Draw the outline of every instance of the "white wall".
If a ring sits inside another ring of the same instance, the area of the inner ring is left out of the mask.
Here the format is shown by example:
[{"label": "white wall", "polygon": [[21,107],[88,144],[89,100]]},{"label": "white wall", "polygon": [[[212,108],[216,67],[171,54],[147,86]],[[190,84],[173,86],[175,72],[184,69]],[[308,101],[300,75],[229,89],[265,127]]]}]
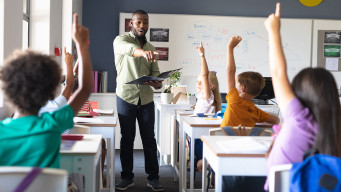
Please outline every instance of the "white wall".
[{"label": "white wall", "polygon": [[[23,12],[23,0],[0,0],[0,65],[2,65],[5,58],[13,52],[13,50],[22,48],[22,34]],[[12,112],[7,106],[3,106],[3,96],[0,92],[0,119],[10,116]]]},{"label": "white wall", "polygon": [[78,15],[78,19],[79,23],[82,23],[82,4],[83,6],[82,0],[71,0],[73,1],[67,0],[63,0],[62,7],[62,48],[66,47],[67,52],[74,54],[75,49],[72,46],[72,27],[73,17],[73,13],[77,13]]},{"label": "white wall", "polygon": [[[62,1],[58,0],[31,0],[30,14],[30,48],[50,55],[54,55],[54,51],[55,47],[59,48],[62,53]],[[56,57],[57,62],[60,63],[62,59],[60,55],[59,57]]]}]

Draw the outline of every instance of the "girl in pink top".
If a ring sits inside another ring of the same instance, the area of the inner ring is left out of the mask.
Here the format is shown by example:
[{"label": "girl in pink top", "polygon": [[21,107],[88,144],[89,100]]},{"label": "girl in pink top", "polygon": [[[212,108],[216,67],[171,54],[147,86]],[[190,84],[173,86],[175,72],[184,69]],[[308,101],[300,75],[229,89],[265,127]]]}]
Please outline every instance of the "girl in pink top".
[{"label": "girl in pink top", "polygon": [[[268,172],[272,165],[284,164],[303,161],[303,155],[307,150],[312,149],[322,154],[326,154],[336,156],[341,156],[341,142],[337,142],[341,135],[341,118],[340,103],[336,83],[331,73],[322,68],[307,68],[298,73],[290,86],[290,84],[287,76],[286,63],[281,44],[280,27],[280,4],[277,2],[275,14],[271,14],[265,22],[265,26],[269,35],[269,61],[276,99],[280,109],[283,113],[283,123],[280,131],[276,138],[268,159]],[[267,181],[263,189],[268,190],[268,185]]]}]

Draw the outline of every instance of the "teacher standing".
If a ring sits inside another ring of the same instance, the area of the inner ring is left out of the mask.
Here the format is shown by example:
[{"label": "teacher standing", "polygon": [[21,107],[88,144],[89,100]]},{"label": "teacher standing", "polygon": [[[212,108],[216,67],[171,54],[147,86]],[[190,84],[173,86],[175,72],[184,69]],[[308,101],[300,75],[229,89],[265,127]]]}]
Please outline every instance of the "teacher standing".
[{"label": "teacher standing", "polygon": [[117,109],[121,130],[120,153],[120,157],[122,169],[121,176],[121,180],[116,186],[116,190],[125,190],[134,185],[133,162],[133,148],[136,131],[136,118],[139,125],[140,133],[144,150],[145,164],[145,171],[148,175],[148,181],[147,186],[152,188],[155,191],[165,191],[159,181],[159,167],[157,157],[157,149],[154,131],[154,124],[155,118],[152,86],[156,89],[160,89],[163,84],[159,81],[148,82],[144,85],[132,84],[124,84],[145,75],[150,76],[158,76],[160,72],[155,56],[155,47],[148,42],[145,36],[149,27],[149,18],[147,13],[142,10],[137,10],[132,15],[130,22],[132,28],[129,34],[115,37],[114,46],[115,64],[117,72],[117,86],[116,90],[117,98]]}]

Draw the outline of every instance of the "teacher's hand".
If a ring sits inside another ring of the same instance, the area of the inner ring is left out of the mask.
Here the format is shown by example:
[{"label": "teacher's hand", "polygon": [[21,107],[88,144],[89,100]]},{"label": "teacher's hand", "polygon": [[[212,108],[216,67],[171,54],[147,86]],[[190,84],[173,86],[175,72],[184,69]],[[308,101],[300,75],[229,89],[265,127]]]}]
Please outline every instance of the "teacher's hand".
[{"label": "teacher's hand", "polygon": [[160,89],[162,86],[162,81],[148,81],[150,82],[146,82],[143,84],[152,86],[156,89]]},{"label": "teacher's hand", "polygon": [[156,62],[157,60],[158,59],[154,56],[159,54],[157,53],[159,52],[153,51],[143,51],[143,57],[146,58],[147,62]]}]

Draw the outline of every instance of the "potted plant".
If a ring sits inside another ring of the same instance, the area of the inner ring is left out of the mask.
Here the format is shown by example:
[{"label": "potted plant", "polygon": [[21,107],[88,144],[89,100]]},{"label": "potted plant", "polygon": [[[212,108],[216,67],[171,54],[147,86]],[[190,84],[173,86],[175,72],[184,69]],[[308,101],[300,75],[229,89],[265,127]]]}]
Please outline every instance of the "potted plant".
[{"label": "potted plant", "polygon": [[172,94],[171,92],[171,88],[176,85],[176,84],[180,82],[180,80],[181,72],[177,71],[178,72],[174,72],[170,77],[170,84],[168,85],[167,86],[161,94],[161,102],[168,104],[170,104],[171,103],[174,96],[173,92]]}]

